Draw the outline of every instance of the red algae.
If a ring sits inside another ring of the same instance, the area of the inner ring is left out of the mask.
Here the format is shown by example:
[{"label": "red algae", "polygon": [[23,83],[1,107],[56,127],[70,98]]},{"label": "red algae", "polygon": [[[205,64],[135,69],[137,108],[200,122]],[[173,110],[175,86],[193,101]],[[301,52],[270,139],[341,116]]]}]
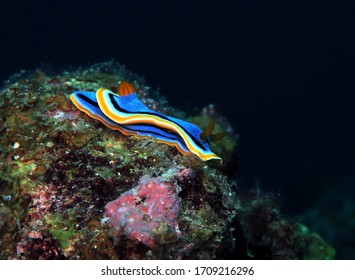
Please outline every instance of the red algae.
[{"label": "red algae", "polygon": [[[124,193],[116,200],[108,203],[105,208],[105,212],[104,216],[110,218],[111,225],[118,231],[124,234],[130,239],[138,241],[151,248],[155,247],[157,240],[162,240],[162,235],[168,235],[170,240],[172,234],[177,237],[181,235],[179,228],[177,219],[181,206],[180,200],[176,193],[174,186],[160,178],[156,178],[142,177],[138,185],[130,190]],[[165,230],[162,233],[162,226]],[[167,240],[163,237],[165,241]]]}]

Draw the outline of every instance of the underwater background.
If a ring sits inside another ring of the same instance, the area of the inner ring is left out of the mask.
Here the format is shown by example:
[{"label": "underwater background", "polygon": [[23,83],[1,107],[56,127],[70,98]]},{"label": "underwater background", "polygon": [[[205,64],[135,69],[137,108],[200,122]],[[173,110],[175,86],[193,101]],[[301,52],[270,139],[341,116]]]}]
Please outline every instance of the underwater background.
[{"label": "underwater background", "polygon": [[53,2],[47,1],[13,1],[2,5],[3,14],[0,20],[0,80],[3,87],[10,76],[23,70],[41,69],[50,73],[69,72],[80,66],[89,68],[93,64],[113,60],[144,79],[149,86],[160,91],[170,105],[191,114],[210,104],[214,104],[218,113],[226,117],[238,136],[237,156],[238,168],[234,178],[241,189],[260,189],[264,192],[280,195],[282,215],[299,220],[312,231],[316,232],[336,250],[336,259],[355,259],[355,144],[354,119],[355,91],[354,87],[355,67],[355,4],[350,1],[299,1],[295,3],[256,1],[193,1],[138,1],[108,1],[101,3],[90,1]]}]

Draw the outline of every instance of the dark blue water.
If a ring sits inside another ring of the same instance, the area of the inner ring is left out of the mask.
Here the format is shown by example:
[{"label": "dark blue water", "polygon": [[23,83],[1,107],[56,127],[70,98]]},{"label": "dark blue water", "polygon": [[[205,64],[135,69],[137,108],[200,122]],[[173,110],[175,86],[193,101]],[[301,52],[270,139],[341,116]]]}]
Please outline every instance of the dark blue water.
[{"label": "dark blue water", "polygon": [[[280,192],[284,198],[283,212],[292,215],[302,215],[311,209],[325,207],[321,202],[324,196],[339,196],[341,206],[343,199],[352,201],[355,195],[355,138],[354,134],[355,76],[355,5],[349,1],[306,1],[271,3],[267,1],[233,1],[239,3],[225,5],[221,2],[205,1],[201,3],[183,0],[179,1],[142,1],[112,1],[104,5],[95,1],[71,1],[67,3],[47,1],[18,1],[5,4],[0,22],[0,81],[4,80],[21,69],[34,69],[42,63],[49,63],[61,69],[115,59],[133,72],[144,76],[150,85],[160,88],[171,104],[186,110],[212,103],[216,104],[220,112],[226,115],[240,135],[240,169],[236,177],[247,185]],[[340,206],[337,213],[342,217]],[[352,257],[344,253],[341,257]]]}]

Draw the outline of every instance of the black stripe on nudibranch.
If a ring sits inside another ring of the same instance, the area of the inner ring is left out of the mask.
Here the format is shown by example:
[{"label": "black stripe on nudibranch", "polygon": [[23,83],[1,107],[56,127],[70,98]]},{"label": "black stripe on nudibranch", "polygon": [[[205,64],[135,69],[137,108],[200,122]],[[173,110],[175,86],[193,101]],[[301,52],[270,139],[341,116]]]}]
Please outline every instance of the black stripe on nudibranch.
[{"label": "black stripe on nudibranch", "polygon": [[79,98],[83,100],[93,106],[99,108],[99,106],[97,102],[95,102],[86,96],[82,94],[78,93],[77,96]]}]

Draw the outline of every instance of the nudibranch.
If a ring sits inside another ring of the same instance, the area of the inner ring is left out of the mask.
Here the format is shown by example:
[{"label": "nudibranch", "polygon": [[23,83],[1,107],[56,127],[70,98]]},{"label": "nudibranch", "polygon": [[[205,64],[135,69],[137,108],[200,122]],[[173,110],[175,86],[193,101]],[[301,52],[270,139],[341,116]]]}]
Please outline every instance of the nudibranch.
[{"label": "nudibranch", "polygon": [[86,113],[91,117],[100,121],[109,128],[119,131],[125,135],[133,135],[137,137],[151,137],[155,138],[157,142],[164,143],[177,148],[179,152],[185,155],[196,154],[202,161],[213,161],[222,162],[221,158],[211,151],[208,139],[213,129],[213,125],[210,125],[204,132],[196,125],[164,114],[150,109],[139,100],[135,88],[128,82],[122,81],[119,87],[119,93],[117,94],[107,89],[101,88],[95,92],[77,91],[70,95],[72,101],[78,109]]}]

